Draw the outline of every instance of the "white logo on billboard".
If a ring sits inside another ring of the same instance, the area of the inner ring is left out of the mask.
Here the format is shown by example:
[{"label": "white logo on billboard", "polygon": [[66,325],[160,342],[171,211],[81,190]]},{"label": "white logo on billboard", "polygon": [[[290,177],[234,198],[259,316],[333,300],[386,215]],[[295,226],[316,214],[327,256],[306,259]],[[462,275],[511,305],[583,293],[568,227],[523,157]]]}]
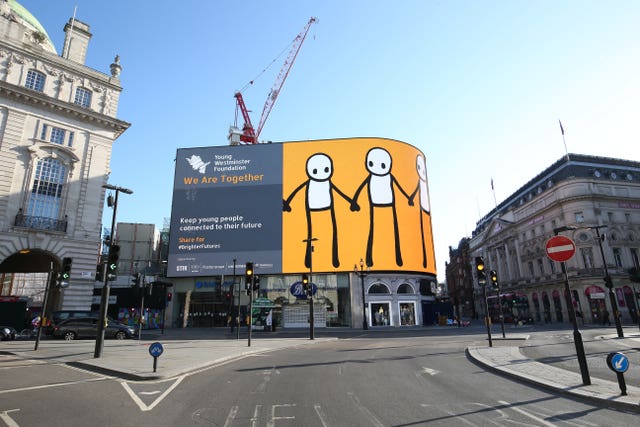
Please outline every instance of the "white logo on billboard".
[{"label": "white logo on billboard", "polygon": [[206,167],[212,162],[206,162],[206,163],[202,160],[200,156],[193,155],[189,158],[186,158],[187,161],[191,166],[194,170],[196,170],[202,174],[206,174]]}]

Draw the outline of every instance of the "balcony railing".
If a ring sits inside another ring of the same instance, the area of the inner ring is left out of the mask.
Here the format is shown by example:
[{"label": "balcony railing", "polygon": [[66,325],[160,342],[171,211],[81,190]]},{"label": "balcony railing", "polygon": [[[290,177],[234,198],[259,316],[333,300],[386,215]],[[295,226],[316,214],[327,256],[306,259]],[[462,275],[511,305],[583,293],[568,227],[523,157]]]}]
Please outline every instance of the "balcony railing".
[{"label": "balcony railing", "polygon": [[40,230],[47,230],[61,232],[66,232],[67,228],[67,219],[61,220],[52,218],[36,216],[26,215],[19,213],[16,216],[14,226]]}]

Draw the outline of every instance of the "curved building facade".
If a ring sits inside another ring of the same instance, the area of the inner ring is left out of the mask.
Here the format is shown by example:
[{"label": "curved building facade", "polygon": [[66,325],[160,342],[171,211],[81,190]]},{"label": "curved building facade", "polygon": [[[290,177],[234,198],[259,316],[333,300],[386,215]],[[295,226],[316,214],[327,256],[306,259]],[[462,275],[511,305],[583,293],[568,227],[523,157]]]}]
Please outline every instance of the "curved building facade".
[{"label": "curved building facade", "polygon": [[425,324],[424,306],[432,301],[436,276],[427,175],[426,156],[416,148],[403,142],[384,138],[349,138],[342,139],[273,143],[244,146],[199,147],[179,149],[177,155],[167,276],[173,278],[176,296],[171,305],[173,325],[214,326],[239,317],[241,322],[246,318],[248,297],[244,284],[245,264],[250,261],[261,280],[256,295],[263,307],[256,311],[257,320],[287,327],[308,326],[309,308],[307,296],[301,291],[303,274],[311,279],[313,292],[314,319],[317,326],[363,327],[363,295],[367,326],[407,326]]}]

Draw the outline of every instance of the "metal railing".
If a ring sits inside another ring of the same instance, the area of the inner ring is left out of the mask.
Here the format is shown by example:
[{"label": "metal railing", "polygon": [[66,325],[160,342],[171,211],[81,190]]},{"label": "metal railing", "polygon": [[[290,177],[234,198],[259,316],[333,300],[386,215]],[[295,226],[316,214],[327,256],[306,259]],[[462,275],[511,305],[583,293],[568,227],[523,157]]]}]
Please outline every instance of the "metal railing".
[{"label": "metal railing", "polygon": [[66,219],[62,220],[52,218],[36,216],[26,215],[20,213],[16,214],[14,226],[40,230],[48,230],[62,232],[66,232],[68,222]]}]

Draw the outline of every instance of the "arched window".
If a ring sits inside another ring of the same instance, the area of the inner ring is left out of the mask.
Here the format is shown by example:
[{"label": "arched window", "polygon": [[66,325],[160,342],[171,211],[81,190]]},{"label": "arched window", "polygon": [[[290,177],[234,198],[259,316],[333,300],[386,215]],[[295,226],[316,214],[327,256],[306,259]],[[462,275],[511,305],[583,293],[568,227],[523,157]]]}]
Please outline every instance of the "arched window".
[{"label": "arched window", "polygon": [[401,284],[398,288],[397,293],[400,294],[413,294],[416,292],[415,291],[411,285],[404,283],[406,284]]},{"label": "arched window", "polygon": [[51,157],[39,159],[37,165],[27,209],[27,215],[37,217],[59,219],[64,187],[66,182],[67,168],[58,160]]},{"label": "arched window", "polygon": [[374,284],[369,288],[368,293],[371,294],[390,294],[389,288],[385,285],[381,284]]},{"label": "arched window", "polygon": [[26,82],[25,83],[25,87],[40,92],[44,92],[45,75],[39,71],[33,70],[29,70],[27,74]]},{"label": "arched window", "polygon": [[91,105],[92,92],[87,89],[79,87],[76,90],[74,102],[77,105],[87,108],[89,108]]}]

